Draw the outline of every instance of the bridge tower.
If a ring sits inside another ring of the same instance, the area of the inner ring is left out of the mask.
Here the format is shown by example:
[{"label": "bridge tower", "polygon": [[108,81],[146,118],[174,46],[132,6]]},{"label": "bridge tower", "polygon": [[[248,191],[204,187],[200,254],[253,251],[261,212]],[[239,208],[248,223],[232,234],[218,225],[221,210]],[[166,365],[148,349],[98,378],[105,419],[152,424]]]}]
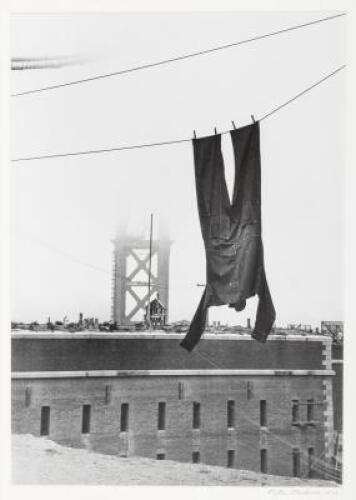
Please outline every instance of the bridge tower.
[{"label": "bridge tower", "polygon": [[152,239],[151,262],[151,276],[150,297],[148,297],[149,259],[150,240],[127,234],[126,229],[119,229],[114,241],[113,264],[112,316],[112,320],[119,326],[128,326],[144,320],[148,299],[153,300],[158,294],[160,301],[166,309],[166,319],[168,323],[169,305],[169,263],[171,242],[166,229],[160,226],[157,239]]}]

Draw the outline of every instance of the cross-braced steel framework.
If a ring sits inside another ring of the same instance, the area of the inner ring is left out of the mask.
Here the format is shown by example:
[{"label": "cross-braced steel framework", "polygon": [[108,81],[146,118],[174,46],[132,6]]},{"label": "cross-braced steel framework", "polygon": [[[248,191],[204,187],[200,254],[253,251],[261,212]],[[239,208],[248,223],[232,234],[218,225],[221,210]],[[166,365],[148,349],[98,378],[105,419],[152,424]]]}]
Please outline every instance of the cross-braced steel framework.
[{"label": "cross-braced steel framework", "polygon": [[[162,238],[152,241],[151,262],[155,261],[156,265],[151,267],[151,273],[148,271],[150,258],[149,252],[150,240],[131,238],[125,235],[118,235],[114,241],[113,286],[113,296],[112,319],[118,326],[128,326],[136,322],[143,321],[148,302],[158,293],[161,302],[166,309],[166,318],[168,318],[169,278],[169,258],[171,242],[167,239]],[[148,282],[151,274],[150,297],[148,290]]]}]

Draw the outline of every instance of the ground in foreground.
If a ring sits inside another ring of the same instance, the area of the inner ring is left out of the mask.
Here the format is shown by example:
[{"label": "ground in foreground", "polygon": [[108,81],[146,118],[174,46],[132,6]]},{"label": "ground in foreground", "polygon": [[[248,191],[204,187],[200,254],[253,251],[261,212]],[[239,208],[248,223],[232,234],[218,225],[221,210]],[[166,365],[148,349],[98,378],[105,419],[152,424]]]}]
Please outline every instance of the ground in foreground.
[{"label": "ground in foreground", "polygon": [[123,485],[195,485],[206,486],[210,485],[247,486],[337,486],[334,482],[319,480],[312,480],[269,475],[243,470],[230,469],[202,464],[185,464],[166,460],[160,461],[136,457],[124,458],[101,454],[86,450],[63,447],[47,439],[34,437],[29,435],[12,435],[12,475],[14,484],[38,484]]}]

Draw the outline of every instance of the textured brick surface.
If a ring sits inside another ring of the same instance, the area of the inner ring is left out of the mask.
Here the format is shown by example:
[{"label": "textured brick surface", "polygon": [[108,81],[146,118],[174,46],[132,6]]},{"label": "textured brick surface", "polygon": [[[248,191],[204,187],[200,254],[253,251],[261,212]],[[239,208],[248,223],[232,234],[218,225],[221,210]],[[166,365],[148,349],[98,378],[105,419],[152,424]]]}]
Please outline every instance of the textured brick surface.
[{"label": "textured brick surface", "polygon": [[332,360],[335,360],[337,362],[332,363],[332,369],[336,372],[332,382],[333,390],[333,397],[334,419],[334,429],[339,432],[342,432],[343,424],[343,362],[342,364],[343,356],[343,345],[339,344],[333,344],[332,349]]},{"label": "textured brick surface", "polygon": [[333,451],[332,446],[334,434],[334,421],[333,400],[332,381],[329,377],[323,380],[323,395],[324,407],[323,405],[325,436],[325,455],[326,459],[330,459],[332,455]]},{"label": "textured brick surface", "polygon": [[343,344],[332,344],[332,359],[343,359]]},{"label": "textured brick surface", "polygon": [[342,432],[343,424],[343,363],[334,363],[332,366],[335,373],[332,383],[333,395],[334,421],[334,429],[339,432]]},{"label": "textured brick surface", "polygon": [[[323,454],[325,432],[322,406],[315,406],[316,426],[306,425],[298,427],[291,425],[291,399],[297,399],[302,403],[311,398],[320,401],[325,397],[323,377],[257,376],[212,376],[207,377],[189,376],[107,378],[73,379],[17,379],[12,382],[12,420],[13,432],[39,435],[41,406],[51,406],[50,438],[58,442],[77,447],[83,447],[115,455],[134,455],[155,458],[157,453],[164,453],[167,459],[191,463],[193,451],[199,451],[202,463],[227,466],[227,450],[235,449],[235,467],[260,471],[260,448],[266,448],[268,455],[267,471],[273,474],[292,475],[292,447],[300,448],[302,455],[301,472],[307,474],[307,448],[311,446],[315,448],[315,457]],[[83,404],[91,404],[91,416],[90,435],[81,435],[81,413]],[[120,433],[120,406],[124,402],[129,403],[129,428],[127,433]],[[166,430],[157,431],[157,410],[159,401],[166,401]],[[192,410],[194,400],[201,403],[201,429],[192,429]],[[235,400],[235,429],[227,429],[227,399]],[[259,404],[261,399],[267,400],[267,428],[260,428]],[[306,406],[300,406],[300,419],[306,421]],[[110,402],[106,403],[105,394],[108,383],[111,387]],[[30,388],[31,398],[26,407],[26,388]],[[184,397],[179,399],[179,383],[183,384]],[[247,388],[252,381],[252,396],[249,400]]]},{"label": "textured brick surface", "polygon": [[323,342],[294,340],[268,340],[265,345],[249,339],[203,339],[191,354],[179,346],[180,339],[170,337],[157,339],[143,338],[131,338],[100,339],[100,334],[92,338],[57,339],[55,332],[52,338],[12,338],[12,370],[16,372],[21,371],[35,371],[108,370],[199,369],[223,368],[228,369],[319,369],[323,368],[322,361]]}]

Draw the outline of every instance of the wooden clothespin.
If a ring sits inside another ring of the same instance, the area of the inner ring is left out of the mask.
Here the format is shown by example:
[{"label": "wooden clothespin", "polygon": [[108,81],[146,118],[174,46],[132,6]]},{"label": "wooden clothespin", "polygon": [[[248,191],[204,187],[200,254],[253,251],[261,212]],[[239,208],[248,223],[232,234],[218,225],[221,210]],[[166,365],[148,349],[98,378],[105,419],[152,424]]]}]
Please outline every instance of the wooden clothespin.
[{"label": "wooden clothespin", "polygon": [[252,122],[255,123],[255,120],[254,115],[251,115]]},{"label": "wooden clothespin", "polygon": [[236,126],[234,121],[232,121],[232,123],[234,130],[236,130]]},{"label": "wooden clothespin", "polygon": [[197,131],[193,130],[193,135],[194,139],[198,138],[196,136],[196,132]]},{"label": "wooden clothespin", "polygon": [[218,128],[214,127],[214,132],[216,136],[217,133],[217,129]]}]

